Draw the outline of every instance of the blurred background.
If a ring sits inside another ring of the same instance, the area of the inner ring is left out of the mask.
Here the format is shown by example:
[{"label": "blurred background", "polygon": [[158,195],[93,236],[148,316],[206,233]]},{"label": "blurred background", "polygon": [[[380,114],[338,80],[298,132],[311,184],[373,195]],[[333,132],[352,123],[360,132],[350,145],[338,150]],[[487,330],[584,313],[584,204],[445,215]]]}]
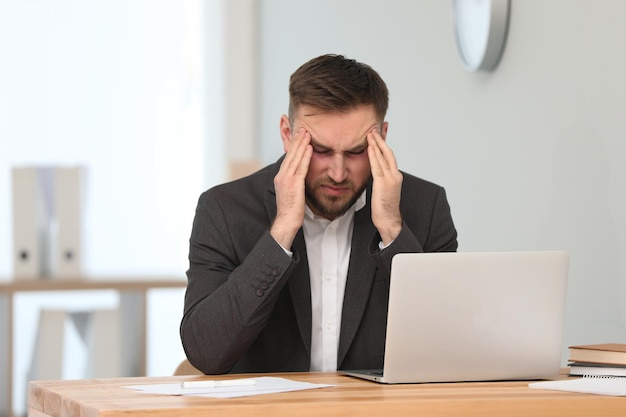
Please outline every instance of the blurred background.
[{"label": "blurred background", "polygon": [[[618,0],[512,0],[508,36],[501,61],[494,71],[472,73],[463,69],[455,46],[451,2],[439,0],[205,0],[54,0],[0,0],[0,278],[12,280],[11,167],[27,165],[84,165],[87,171],[83,233],[83,268],[86,275],[165,275],[185,279],[187,244],[197,198],[204,189],[278,159],[282,152],[277,122],[287,108],[289,75],[308,59],[324,53],[339,53],[372,65],[387,82],[390,92],[388,140],[403,170],[445,186],[459,234],[460,251],[566,249],[571,255],[563,356],[569,344],[626,342],[626,55],[623,51],[625,2]],[[183,356],[178,335],[184,289],[153,290],[148,321],[148,375],[170,375]],[[116,305],[115,293],[94,294],[28,294],[16,300],[14,378],[16,407],[21,407],[39,308],[72,303],[105,306]],[[81,376],[70,365],[63,369],[67,378]]]}]

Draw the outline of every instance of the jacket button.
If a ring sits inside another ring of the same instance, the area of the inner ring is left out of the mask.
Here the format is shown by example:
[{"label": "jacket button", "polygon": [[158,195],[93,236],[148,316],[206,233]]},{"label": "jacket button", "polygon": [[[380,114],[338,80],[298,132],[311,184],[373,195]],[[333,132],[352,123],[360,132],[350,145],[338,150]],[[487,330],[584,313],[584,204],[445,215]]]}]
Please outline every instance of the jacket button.
[{"label": "jacket button", "polygon": [[256,295],[259,297],[262,297],[264,294],[264,290],[260,288],[259,287],[256,291]]},{"label": "jacket button", "polygon": [[260,284],[261,289],[265,289],[264,290],[269,288],[269,286],[268,282],[264,281],[261,281]]}]

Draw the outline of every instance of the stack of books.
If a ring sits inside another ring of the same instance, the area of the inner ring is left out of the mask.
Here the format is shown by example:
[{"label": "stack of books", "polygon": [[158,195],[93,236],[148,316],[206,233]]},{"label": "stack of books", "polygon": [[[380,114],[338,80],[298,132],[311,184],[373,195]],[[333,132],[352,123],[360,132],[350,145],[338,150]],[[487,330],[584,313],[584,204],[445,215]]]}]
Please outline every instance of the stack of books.
[{"label": "stack of books", "polygon": [[581,345],[569,346],[569,375],[574,376],[603,376],[626,377],[626,344],[614,343],[602,343],[604,344]]}]

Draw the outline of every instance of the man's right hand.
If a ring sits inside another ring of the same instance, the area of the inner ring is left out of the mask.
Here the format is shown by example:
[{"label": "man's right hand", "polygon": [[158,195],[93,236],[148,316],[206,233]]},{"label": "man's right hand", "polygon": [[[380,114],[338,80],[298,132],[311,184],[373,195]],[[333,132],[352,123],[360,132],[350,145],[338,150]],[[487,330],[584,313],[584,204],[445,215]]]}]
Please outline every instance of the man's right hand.
[{"label": "man's right hand", "polygon": [[305,179],[307,174],[312,153],[312,148],[310,144],[311,136],[304,128],[300,128],[292,137],[284,159],[278,172],[274,179],[274,183],[276,195],[277,214],[270,229],[270,234],[282,247],[289,250],[298,231],[302,225],[304,220],[305,196]]}]

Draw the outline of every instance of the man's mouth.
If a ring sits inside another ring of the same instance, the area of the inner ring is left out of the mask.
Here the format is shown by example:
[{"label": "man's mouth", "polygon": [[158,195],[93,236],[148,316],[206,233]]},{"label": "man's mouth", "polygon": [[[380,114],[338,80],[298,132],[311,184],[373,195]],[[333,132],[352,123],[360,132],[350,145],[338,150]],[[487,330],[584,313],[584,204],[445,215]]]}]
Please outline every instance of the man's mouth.
[{"label": "man's mouth", "polygon": [[326,194],[331,195],[337,196],[342,195],[348,192],[350,187],[344,186],[331,185],[325,184],[327,185],[322,185],[321,187],[324,191]]}]

